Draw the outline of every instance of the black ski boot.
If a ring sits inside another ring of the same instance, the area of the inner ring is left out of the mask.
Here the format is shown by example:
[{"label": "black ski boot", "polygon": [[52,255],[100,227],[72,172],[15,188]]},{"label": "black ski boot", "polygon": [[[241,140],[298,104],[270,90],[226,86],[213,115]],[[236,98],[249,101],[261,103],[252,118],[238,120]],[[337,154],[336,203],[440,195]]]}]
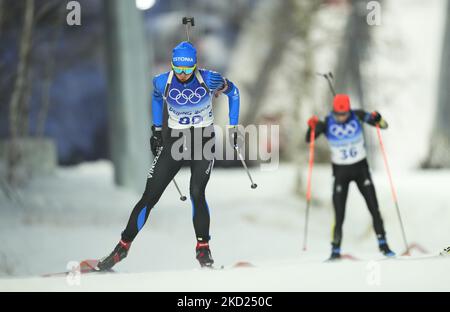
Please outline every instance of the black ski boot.
[{"label": "black ski boot", "polygon": [[120,240],[118,244],[116,246],[111,254],[101,260],[100,261],[97,266],[98,270],[102,271],[106,271],[110,270],[113,266],[122,260],[127,256],[129,249],[131,245],[131,242],[126,242],[122,240]]},{"label": "black ski boot", "polygon": [[444,249],[444,250],[440,252],[440,256],[450,256],[450,246]]},{"label": "black ski boot", "polygon": [[201,267],[212,267],[214,261],[212,258],[211,253],[208,242],[197,242],[196,249],[196,258],[199,262]]},{"label": "black ski boot", "polygon": [[331,255],[329,259],[329,261],[339,260],[341,258],[341,254],[340,252],[341,250],[339,246],[335,244],[332,244],[332,250]]},{"label": "black ski boot", "polygon": [[378,242],[379,246],[379,250],[387,257],[395,257],[396,255],[389,247],[387,243],[386,239],[384,235],[377,235]]}]

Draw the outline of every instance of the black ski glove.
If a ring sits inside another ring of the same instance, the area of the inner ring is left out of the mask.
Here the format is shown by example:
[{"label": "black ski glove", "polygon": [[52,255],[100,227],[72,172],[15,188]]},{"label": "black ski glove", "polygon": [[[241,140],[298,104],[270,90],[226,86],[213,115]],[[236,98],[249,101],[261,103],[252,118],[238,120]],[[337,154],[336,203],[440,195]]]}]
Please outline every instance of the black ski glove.
[{"label": "black ski glove", "polygon": [[159,153],[158,152],[162,146],[163,142],[162,137],[162,128],[157,128],[154,126],[152,126],[152,135],[150,139],[150,144],[151,150],[154,156],[155,156]]},{"label": "black ski glove", "polygon": [[382,117],[380,113],[376,111],[375,111],[371,113],[371,118],[375,123],[379,123],[382,119]]}]

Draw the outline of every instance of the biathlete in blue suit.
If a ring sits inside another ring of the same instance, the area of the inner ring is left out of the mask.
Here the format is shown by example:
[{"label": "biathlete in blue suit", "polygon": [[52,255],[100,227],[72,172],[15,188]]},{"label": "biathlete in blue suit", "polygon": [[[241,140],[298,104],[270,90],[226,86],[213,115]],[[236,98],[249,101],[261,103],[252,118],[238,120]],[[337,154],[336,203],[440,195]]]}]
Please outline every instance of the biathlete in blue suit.
[{"label": "biathlete in blue suit", "polygon": [[[119,242],[111,254],[99,262],[98,269],[107,270],[126,257],[132,242],[144,225],[151,210],[155,205],[168,185],[184,163],[188,162],[191,170],[190,189],[190,196],[193,213],[193,223],[197,242],[196,249],[196,258],[202,266],[210,266],[214,263],[209,246],[210,235],[209,231],[210,223],[209,208],[205,198],[205,191],[214,163],[214,157],[201,152],[200,156],[194,155],[194,151],[202,150],[214,135],[213,130],[214,117],[213,112],[213,98],[222,93],[228,97],[229,109],[229,137],[232,145],[236,146],[239,134],[237,130],[240,100],[238,88],[229,80],[225,78],[218,72],[197,68],[197,53],[195,47],[189,42],[182,42],[173,49],[172,58],[172,70],[154,77],[153,82],[152,111],[153,123],[150,143],[154,159],[148,177],[145,190],[142,197],[134,207],[126,227]],[[164,102],[167,106],[169,135],[162,136]],[[189,160],[174,157],[173,151],[191,154]],[[180,146],[174,144],[181,141]]]},{"label": "biathlete in blue suit", "polygon": [[378,112],[369,113],[362,110],[351,110],[349,95],[339,94],[334,97],[333,111],[321,122],[317,116],[312,116],[308,121],[309,128],[306,137],[306,142],[310,141],[311,129],[315,128],[315,138],[324,133],[329,143],[334,178],[333,193],[333,202],[335,213],[335,223],[333,233],[331,260],[341,258],[342,229],[345,213],[345,209],[349,186],[350,182],[355,181],[366,202],[368,208],[373,220],[374,229],[377,236],[379,249],[385,256],[394,256],[387,243],[385,230],[379,208],[374,185],[371,176],[366,156],[366,151],[363,133],[363,122],[373,126],[379,125],[380,129],[386,129],[388,125]]}]

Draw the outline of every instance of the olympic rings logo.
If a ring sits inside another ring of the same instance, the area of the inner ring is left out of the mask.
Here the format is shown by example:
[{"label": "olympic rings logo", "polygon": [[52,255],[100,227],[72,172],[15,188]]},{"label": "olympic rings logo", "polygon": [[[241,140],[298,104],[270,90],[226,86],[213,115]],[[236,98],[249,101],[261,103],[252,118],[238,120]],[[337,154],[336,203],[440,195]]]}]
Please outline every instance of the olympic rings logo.
[{"label": "olympic rings logo", "polygon": [[206,89],[202,87],[199,87],[194,91],[190,89],[185,89],[181,91],[175,88],[170,90],[168,94],[169,98],[170,98],[176,101],[176,103],[180,105],[184,105],[188,103],[195,104],[199,103],[201,100],[207,93]]},{"label": "olympic rings logo", "polygon": [[359,126],[355,120],[352,120],[351,122],[345,125],[339,125],[335,124],[331,125],[330,129],[330,133],[334,136],[340,139],[346,137],[350,137],[354,135],[358,130]]}]

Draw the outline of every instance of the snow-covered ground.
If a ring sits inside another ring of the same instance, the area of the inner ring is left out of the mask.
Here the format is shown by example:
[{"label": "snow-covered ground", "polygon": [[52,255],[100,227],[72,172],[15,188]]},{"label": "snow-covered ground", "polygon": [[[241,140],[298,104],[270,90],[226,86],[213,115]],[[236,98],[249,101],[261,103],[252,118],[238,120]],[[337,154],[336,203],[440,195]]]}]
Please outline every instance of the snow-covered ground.
[{"label": "snow-covered ground", "polygon": [[[331,171],[329,166],[315,166],[313,180],[313,199],[307,252],[302,252],[305,200],[295,196],[294,187],[298,169],[292,164],[283,164],[277,171],[267,172],[251,169],[259,188],[252,190],[243,169],[215,169],[207,189],[207,196],[212,215],[211,234],[211,247],[216,264],[228,266],[238,261],[250,261],[255,267],[218,270],[199,270],[194,251],[195,241],[189,201],[181,202],[174,186],[170,184],[134,243],[127,259],[116,266],[118,274],[82,275],[80,286],[69,286],[64,277],[44,278],[40,274],[63,271],[69,261],[101,257],[109,253],[118,241],[132,208],[141,195],[113,186],[112,167],[107,161],[58,170],[55,176],[33,180],[28,187],[8,200],[0,193],[0,291],[27,290],[95,291],[104,290],[191,291],[245,290],[252,291],[391,291],[450,291],[450,258],[416,258],[407,260],[369,261],[380,259],[368,211],[355,186],[351,187],[344,227],[343,251],[368,261],[344,261],[337,263],[323,263],[329,254],[333,213],[331,205]],[[390,130],[383,134],[391,162],[408,240],[425,248],[429,254],[436,254],[450,243],[450,210],[448,189],[450,170],[428,171],[413,170],[426,155],[434,110],[436,84],[445,0],[423,1],[392,0],[383,5],[383,20],[374,33],[375,43],[374,55],[366,69],[371,82],[369,97],[374,109],[379,109],[390,123]],[[379,158],[375,163],[374,180],[391,247],[400,254],[404,250],[398,220],[385,171]],[[176,179],[184,191],[188,190],[189,170],[182,170]],[[411,125],[418,115],[422,122]],[[416,257],[423,255],[414,249]]]},{"label": "snow-covered ground", "polygon": [[[56,176],[33,181],[21,199],[27,208],[19,210],[1,200],[0,235],[3,239],[0,249],[2,277],[0,281],[0,291],[23,290],[56,290],[69,291],[92,290],[138,290],[161,291],[238,290],[260,291],[347,290],[449,290],[450,258],[436,258],[416,260],[362,261],[344,261],[340,263],[323,263],[329,253],[329,243],[333,214],[331,206],[331,172],[328,166],[315,167],[313,186],[314,199],[310,216],[309,247],[307,253],[302,251],[304,200],[293,195],[296,169],[292,165],[284,164],[275,172],[261,172],[256,167],[252,169],[258,188],[253,191],[242,168],[215,170],[206,191],[212,215],[211,232],[212,236],[211,247],[216,264],[229,266],[238,261],[251,261],[256,267],[209,271],[199,270],[194,255],[195,240],[192,225],[190,203],[179,201],[176,189],[170,185],[134,243],[127,259],[115,267],[120,274],[82,275],[80,286],[68,286],[65,277],[51,278],[39,277],[45,273],[63,271],[69,261],[105,256],[113,248],[139,195],[114,187],[112,181],[112,168],[108,162],[98,162],[67,169],[59,169]],[[450,213],[446,186],[450,176],[450,171],[417,171],[396,177],[400,202],[409,241],[418,243],[434,254],[450,243]],[[379,259],[369,214],[356,188],[352,186],[348,204],[344,235],[343,251],[364,259]],[[401,252],[403,247],[397,219],[385,173],[375,171],[374,176],[390,242],[394,250]],[[188,190],[189,170],[182,170],[176,178],[183,190]]]}]

